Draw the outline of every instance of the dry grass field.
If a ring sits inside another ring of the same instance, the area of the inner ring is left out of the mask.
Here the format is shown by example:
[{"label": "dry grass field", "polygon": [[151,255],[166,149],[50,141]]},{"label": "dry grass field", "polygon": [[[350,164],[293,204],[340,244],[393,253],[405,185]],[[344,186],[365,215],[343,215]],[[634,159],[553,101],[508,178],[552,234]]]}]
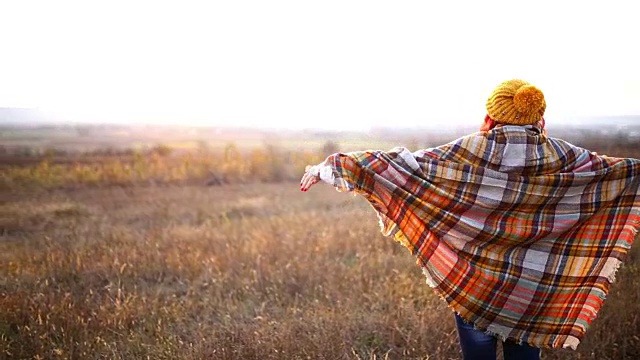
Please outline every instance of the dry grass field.
[{"label": "dry grass field", "polygon": [[[415,140],[416,134],[399,133],[333,137],[315,134],[264,142],[255,134],[197,133],[197,137],[167,129],[78,128],[3,129],[0,141],[0,359],[460,359],[452,312],[432,293],[407,249],[380,234],[376,216],[364,199],[336,192],[325,184],[301,194],[297,181],[305,164],[319,161],[327,151],[386,146],[391,143],[415,148],[426,144]],[[543,350],[543,359],[640,359],[640,250],[637,244],[620,272],[601,313],[577,350]],[[640,156],[633,130],[606,135],[592,130],[568,131],[569,140],[610,156]],[[200,145],[190,150],[168,144],[189,140]],[[456,137],[442,133],[427,143],[443,143]],[[134,148],[135,143],[157,144],[148,150]],[[99,150],[86,146],[101,141],[108,147]]]},{"label": "dry grass field", "polygon": [[[374,211],[360,198],[336,192],[328,186],[317,186],[307,193],[299,193],[297,181],[274,184],[247,184],[206,187],[194,185],[81,187],[76,189],[22,190],[2,191],[0,201],[0,358],[23,359],[458,359],[459,355],[452,313],[428,287],[408,251],[380,234]],[[636,245],[627,264],[622,268],[603,309],[578,350],[544,350],[543,359],[640,359],[640,253]]]}]

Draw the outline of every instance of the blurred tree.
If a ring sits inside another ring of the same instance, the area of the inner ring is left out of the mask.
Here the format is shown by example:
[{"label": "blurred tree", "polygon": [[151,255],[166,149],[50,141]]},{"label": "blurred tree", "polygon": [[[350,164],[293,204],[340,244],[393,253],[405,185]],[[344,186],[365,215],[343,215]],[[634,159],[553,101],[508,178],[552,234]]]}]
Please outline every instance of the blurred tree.
[{"label": "blurred tree", "polygon": [[331,140],[327,140],[323,145],[321,148],[321,155],[326,157],[326,156],[339,152],[339,146],[335,141]]},{"label": "blurred tree", "polygon": [[158,144],[151,149],[151,152],[158,155],[162,157],[166,157],[170,155],[173,151],[173,150],[169,145],[163,144]]}]

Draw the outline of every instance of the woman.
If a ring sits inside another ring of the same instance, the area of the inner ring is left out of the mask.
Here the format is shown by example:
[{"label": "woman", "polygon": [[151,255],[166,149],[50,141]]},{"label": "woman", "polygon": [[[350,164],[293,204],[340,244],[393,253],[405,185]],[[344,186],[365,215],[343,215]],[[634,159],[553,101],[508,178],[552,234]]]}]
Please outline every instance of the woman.
[{"label": "woman", "polygon": [[388,151],[367,151],[332,154],[321,164],[308,168],[301,181],[301,190],[306,191],[321,179],[342,191],[355,191],[369,201],[379,215],[383,234],[393,236],[415,255],[431,287],[455,312],[464,359],[495,359],[496,337],[504,341],[505,359],[539,359],[539,348],[576,347],[601,307],[617,269],[628,252],[640,222],[640,160],[600,156],[561,140],[546,136],[543,117],[546,106],[543,92],[523,80],[509,80],[498,85],[486,102],[487,115],[480,131],[441,146],[412,153],[402,147]]}]

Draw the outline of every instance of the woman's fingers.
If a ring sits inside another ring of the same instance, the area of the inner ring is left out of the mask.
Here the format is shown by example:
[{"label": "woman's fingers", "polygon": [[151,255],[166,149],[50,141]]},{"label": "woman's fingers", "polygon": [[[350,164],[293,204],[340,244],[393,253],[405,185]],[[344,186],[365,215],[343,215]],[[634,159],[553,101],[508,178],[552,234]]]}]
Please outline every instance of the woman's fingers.
[{"label": "woman's fingers", "polygon": [[300,190],[304,192],[308,190],[310,187],[318,182],[318,177],[313,175],[306,171],[302,178],[300,186]]},{"label": "woman's fingers", "polygon": [[300,189],[301,191],[305,191],[305,188],[307,180],[307,173],[305,172],[302,177],[300,184]]},{"label": "woman's fingers", "polygon": [[301,191],[307,191],[312,185],[311,175],[309,173],[305,173],[303,176],[301,184]]}]

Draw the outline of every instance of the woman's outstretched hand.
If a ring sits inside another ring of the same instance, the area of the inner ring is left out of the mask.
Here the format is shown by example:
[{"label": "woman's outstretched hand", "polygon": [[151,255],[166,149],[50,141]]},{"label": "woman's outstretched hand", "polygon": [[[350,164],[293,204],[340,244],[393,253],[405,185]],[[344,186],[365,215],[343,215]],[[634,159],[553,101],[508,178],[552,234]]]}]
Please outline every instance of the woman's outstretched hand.
[{"label": "woman's outstretched hand", "polygon": [[320,181],[320,179],[318,175],[313,175],[311,170],[312,166],[308,165],[305,169],[305,172],[301,180],[300,186],[300,190],[304,192],[308,191],[309,188],[314,185]]}]

